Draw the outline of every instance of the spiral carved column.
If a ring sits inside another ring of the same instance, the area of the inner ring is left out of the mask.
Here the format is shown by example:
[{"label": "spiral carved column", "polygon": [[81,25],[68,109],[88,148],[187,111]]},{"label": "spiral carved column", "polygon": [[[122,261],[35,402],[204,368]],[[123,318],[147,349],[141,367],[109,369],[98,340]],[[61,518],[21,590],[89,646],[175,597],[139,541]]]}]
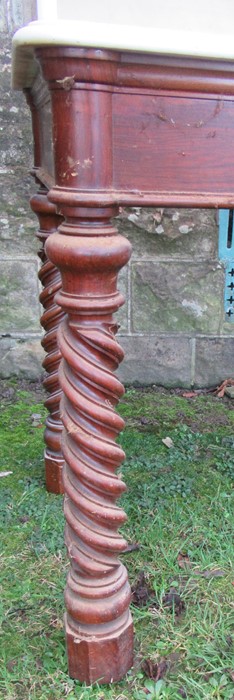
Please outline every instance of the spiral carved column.
[{"label": "spiral carved column", "polygon": [[38,276],[44,288],[40,295],[40,301],[44,308],[44,312],[41,318],[41,325],[45,330],[45,334],[42,340],[42,345],[46,353],[43,365],[46,372],[46,376],[43,383],[48,393],[48,397],[44,403],[50,415],[46,418],[45,441],[46,445],[45,452],[45,474],[47,491],[54,493],[63,493],[62,471],[64,462],[61,450],[61,441],[62,423],[60,417],[60,406],[61,392],[58,379],[58,372],[61,356],[57,342],[57,329],[64,315],[61,309],[54,299],[55,293],[59,291],[61,284],[60,273],[48,259],[45,252],[45,241],[57,228],[62,219],[56,212],[56,207],[47,199],[47,189],[41,186],[37,194],[32,197],[30,202],[32,210],[37,214],[40,228],[36,235],[43,245],[38,254],[42,262]]},{"label": "spiral carved column", "polygon": [[126,570],[117,557],[126,547],[126,542],[117,530],[126,520],[125,512],[116,505],[116,500],[126,488],[121,478],[116,472],[125,456],[116,439],[124,424],[122,419],[115,411],[115,406],[125,389],[113,373],[124,355],[115,337],[117,328],[112,315],[125,300],[116,289],[117,273],[130,257],[130,245],[109,222],[74,222],[74,217],[71,224],[63,222],[56,233],[49,237],[46,246],[48,256],[61,271],[62,288],[55,298],[66,314],[59,330],[58,338],[62,357],[59,372],[63,396],[61,403],[61,416],[64,427],[62,447],[65,460],[64,478],[66,530],[66,543],[71,564],[65,595],[67,611],[65,622],[69,668],[70,675],[86,683],[115,681],[121,679],[132,664],[133,631],[129,605],[131,596]]},{"label": "spiral carved column", "polygon": [[89,684],[97,681],[103,683],[120,680],[131,666],[133,659],[133,629],[129,606],[131,595],[126,570],[117,557],[126,547],[126,541],[117,531],[126,519],[125,512],[115,503],[126,488],[117,471],[125,455],[115,440],[123,426],[123,422],[114,409],[124,390],[114,373],[124,355],[115,337],[117,328],[112,315],[125,300],[116,288],[118,271],[128,262],[132,246],[112,227],[111,220],[117,213],[113,192],[113,144],[112,83],[116,70],[116,54],[111,52],[88,50],[88,65],[84,59],[86,52],[83,48],[57,47],[38,47],[36,54],[50,93],[53,130],[54,186],[47,196],[65,218],[56,232],[47,238],[46,253],[51,261],[61,272],[62,286],[55,299],[66,315],[59,330],[58,341],[62,356],[59,375],[62,390],[61,417],[63,423],[62,448],[65,462],[63,475],[65,497],[66,543],[70,560],[70,567],[65,594],[66,609],[65,624],[69,671],[71,676]]}]

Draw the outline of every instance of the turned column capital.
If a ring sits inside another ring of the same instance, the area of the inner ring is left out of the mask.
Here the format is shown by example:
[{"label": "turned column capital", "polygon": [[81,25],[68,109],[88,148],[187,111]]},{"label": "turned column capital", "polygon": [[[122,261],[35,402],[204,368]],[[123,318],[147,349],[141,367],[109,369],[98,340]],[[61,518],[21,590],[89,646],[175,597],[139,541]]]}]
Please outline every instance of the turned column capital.
[{"label": "turned column capital", "polygon": [[[76,297],[77,309],[81,309],[77,295],[82,288],[83,297],[87,293],[87,304],[81,308],[92,308],[92,294],[97,294],[96,276],[103,277],[102,284],[108,285],[110,294],[114,289],[117,273],[129,260],[131,253],[131,245],[128,240],[124,238],[110,222],[103,225],[98,222],[92,226],[89,222],[80,225],[79,220],[77,224],[63,223],[59,226],[59,230],[47,240],[46,249],[49,259],[60,269],[63,279],[63,294],[64,300],[60,299],[59,303],[66,305],[66,297],[70,292],[72,282],[76,287]],[[102,290],[100,286],[99,303],[101,303]],[[106,300],[107,287],[102,291]],[[119,304],[123,303],[122,295],[119,295]]]},{"label": "turned column capital", "polygon": [[[108,52],[91,52],[93,57],[94,64],[99,72],[99,76],[88,69],[86,61],[83,61],[82,52],[52,47],[50,54],[45,46],[37,50],[37,54],[44,77],[47,82],[50,94],[52,112],[55,179],[55,186],[61,188],[66,200],[67,188],[76,195],[76,191],[86,191],[91,192],[98,189],[109,190],[112,186],[113,167],[112,160],[112,91],[111,84],[107,86],[102,84],[101,80],[102,72],[113,68],[113,59],[108,62],[107,57]],[[89,83],[79,79],[83,63],[89,74]],[[76,75],[72,74],[76,62]],[[70,80],[67,76],[74,76]],[[99,200],[99,207],[103,206]],[[100,60],[103,53],[104,59]]]}]

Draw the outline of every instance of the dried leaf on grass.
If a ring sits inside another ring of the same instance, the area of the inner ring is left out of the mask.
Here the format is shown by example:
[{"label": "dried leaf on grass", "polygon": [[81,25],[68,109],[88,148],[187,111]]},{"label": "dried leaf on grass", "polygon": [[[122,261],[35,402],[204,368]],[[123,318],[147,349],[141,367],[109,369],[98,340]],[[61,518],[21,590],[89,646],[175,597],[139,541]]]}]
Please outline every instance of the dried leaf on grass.
[{"label": "dried leaf on grass", "polygon": [[11,471],[2,471],[4,472],[0,472],[0,478],[6,477],[7,476],[13,474],[13,472]]},{"label": "dried leaf on grass", "polygon": [[229,676],[234,683],[234,669],[228,669]]},{"label": "dried leaf on grass", "polygon": [[144,416],[143,415],[140,419],[140,421],[142,425],[146,425],[150,423],[148,422],[150,422],[148,418]]},{"label": "dried leaf on grass", "polygon": [[166,656],[161,657],[155,662],[151,659],[144,660],[141,667],[145,675],[156,682],[165,676],[166,672],[171,670],[178,662],[181,656],[180,652],[172,652]]},{"label": "dried leaf on grass", "polygon": [[14,671],[14,668],[17,664],[17,660],[15,659],[11,659],[8,663],[7,661],[6,667],[7,669],[10,673]]},{"label": "dried leaf on grass", "polygon": [[175,612],[176,616],[180,616],[185,609],[185,604],[180,595],[173,589],[169,589],[171,590],[167,593],[166,593],[163,599],[163,606],[166,607]]},{"label": "dried leaf on grass", "polygon": [[217,393],[218,398],[223,398],[226,390],[227,386],[233,386],[234,384],[234,379],[230,378],[223,381],[220,386],[219,385],[215,391],[216,395]]},{"label": "dried leaf on grass", "polygon": [[145,576],[144,571],[141,571],[138,578],[136,582],[132,587],[132,602],[138,607],[142,607],[148,603],[155,595],[153,590],[148,583]]},{"label": "dried leaf on grass", "polygon": [[141,668],[145,675],[156,682],[162,678],[164,677],[168,667],[166,657],[162,657],[158,662],[154,662],[150,659],[146,659],[142,664]]},{"label": "dried leaf on grass", "polygon": [[210,570],[198,571],[194,572],[199,574],[204,578],[210,579],[210,578],[214,577],[216,578],[225,576],[225,571],[224,571],[220,569],[213,569],[215,570]]},{"label": "dried leaf on grass", "polygon": [[188,554],[181,552],[179,552],[177,559],[178,564],[180,568],[185,569],[192,566],[192,563],[190,559]]},{"label": "dried leaf on grass", "polygon": [[[225,576],[225,571],[221,569],[212,569],[202,570],[199,568],[197,568],[193,571],[194,575],[200,576],[207,579],[214,578],[212,577],[216,578]],[[185,570],[194,566],[193,561],[192,563],[188,554],[183,552],[179,552],[177,559],[178,564],[180,568]]]}]

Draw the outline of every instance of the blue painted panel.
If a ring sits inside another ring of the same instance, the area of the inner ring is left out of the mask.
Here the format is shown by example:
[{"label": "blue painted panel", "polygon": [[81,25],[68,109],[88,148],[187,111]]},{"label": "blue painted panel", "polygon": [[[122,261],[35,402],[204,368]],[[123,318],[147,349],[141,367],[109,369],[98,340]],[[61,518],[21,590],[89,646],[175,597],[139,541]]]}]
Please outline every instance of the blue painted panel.
[{"label": "blue painted panel", "polygon": [[225,315],[225,320],[234,323],[234,262],[227,265],[226,269],[225,288],[225,297],[224,301]]},{"label": "blue painted panel", "polygon": [[223,209],[219,213],[219,260],[234,260],[234,214],[233,210]]},{"label": "blue painted panel", "polygon": [[225,278],[224,301],[225,321],[234,323],[234,210],[220,210],[219,215],[219,257],[225,266]]}]

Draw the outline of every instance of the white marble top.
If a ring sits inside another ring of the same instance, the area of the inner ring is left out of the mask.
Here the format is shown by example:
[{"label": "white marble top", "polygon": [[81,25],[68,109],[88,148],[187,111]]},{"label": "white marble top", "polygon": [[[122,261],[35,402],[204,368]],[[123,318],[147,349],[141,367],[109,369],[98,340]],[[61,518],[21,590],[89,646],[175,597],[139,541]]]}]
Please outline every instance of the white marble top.
[{"label": "white marble top", "polygon": [[136,0],[102,0],[86,0],[82,3],[75,0],[38,0],[38,15],[42,18],[17,31],[13,40],[13,59],[12,82],[14,89],[20,89],[31,85],[35,71],[35,62],[33,56],[33,48],[37,46],[64,45],[76,47],[86,47],[103,48],[127,51],[155,53],[168,55],[230,60],[234,60],[234,0],[181,0],[145,0],[140,2]]}]

